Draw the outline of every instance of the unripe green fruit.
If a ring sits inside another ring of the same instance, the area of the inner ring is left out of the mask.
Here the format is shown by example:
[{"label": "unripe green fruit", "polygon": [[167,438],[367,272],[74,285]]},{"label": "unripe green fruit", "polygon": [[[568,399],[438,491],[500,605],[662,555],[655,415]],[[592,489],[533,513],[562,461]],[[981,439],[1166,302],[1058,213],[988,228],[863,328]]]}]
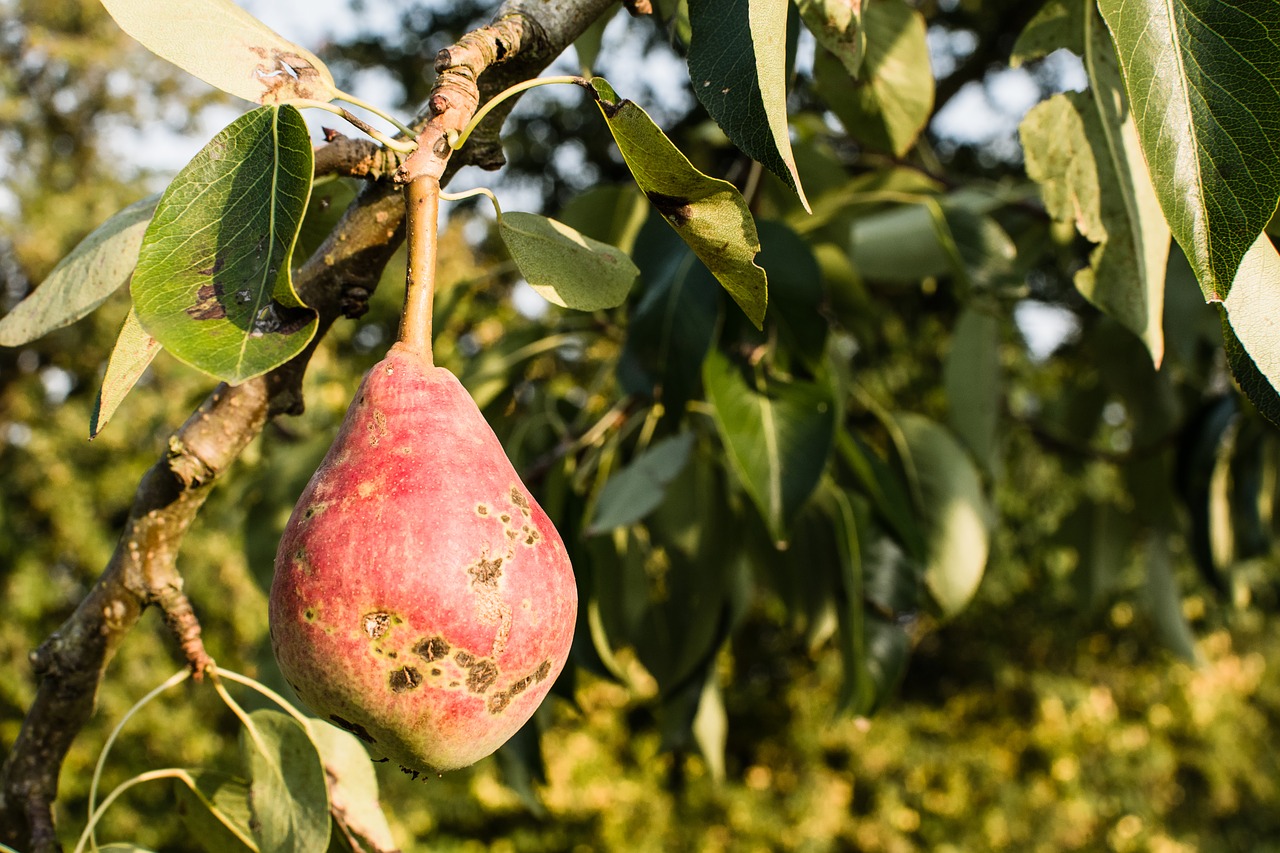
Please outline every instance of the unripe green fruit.
[{"label": "unripe green fruit", "polygon": [[466,767],[494,751],[515,733],[541,703],[567,660],[576,616],[577,595],[572,570],[561,537],[519,479],[491,428],[456,377],[398,344],[366,376],[330,450],[297,503],[279,546],[270,601],[271,639],[281,670],[304,703],[323,717],[361,737],[372,751],[416,772]]}]

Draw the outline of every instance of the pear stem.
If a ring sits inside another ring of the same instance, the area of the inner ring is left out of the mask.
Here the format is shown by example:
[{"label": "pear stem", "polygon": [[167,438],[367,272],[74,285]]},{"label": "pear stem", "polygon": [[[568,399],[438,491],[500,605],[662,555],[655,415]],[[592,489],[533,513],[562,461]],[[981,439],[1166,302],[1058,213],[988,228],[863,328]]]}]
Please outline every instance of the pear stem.
[{"label": "pear stem", "polygon": [[408,256],[405,301],[398,341],[406,348],[421,355],[428,364],[433,364],[432,345],[432,315],[435,285],[440,187],[438,179],[428,175],[422,175],[410,181],[405,188],[407,215],[407,246]]}]

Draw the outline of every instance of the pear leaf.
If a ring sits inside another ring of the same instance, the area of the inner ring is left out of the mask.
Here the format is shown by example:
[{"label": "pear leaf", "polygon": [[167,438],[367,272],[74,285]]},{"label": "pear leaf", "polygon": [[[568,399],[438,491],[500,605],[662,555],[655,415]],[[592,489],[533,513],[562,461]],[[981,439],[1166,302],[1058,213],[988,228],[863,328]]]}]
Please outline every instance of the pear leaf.
[{"label": "pear leaf", "polygon": [[704,383],[708,400],[712,405],[715,425],[737,477],[761,513],[775,542],[786,542],[789,522],[815,490],[833,446],[836,408],[831,388],[817,382],[767,380],[758,386],[749,383],[743,372],[725,356],[713,348],[704,364]]},{"label": "pear leaf", "polygon": [[190,837],[211,853],[258,853],[259,849],[250,827],[252,815],[249,799],[249,785],[244,781],[217,772],[192,770],[175,781],[177,811],[188,831]]},{"label": "pear leaf", "polygon": [[513,212],[503,214],[498,221],[500,235],[525,279],[544,298],[556,305],[582,311],[591,311],[615,307],[624,301],[639,271],[628,255],[616,247],[584,235],[564,223],[532,213]]},{"label": "pear leaf", "polygon": [[694,437],[692,433],[687,432],[660,440],[638,455],[621,471],[606,482],[598,499],[594,515],[586,531],[587,535],[596,535],[639,521],[660,505],[666,495],[667,487],[680,473],[688,462],[693,446]]},{"label": "pear leaf", "polygon": [[1275,212],[1280,194],[1280,30],[1274,0],[1181,0],[1100,0],[1098,5],[1114,40],[1137,130],[1163,211],[1180,246],[1190,261],[1207,300],[1226,299],[1241,262]]},{"label": "pear leaf", "polygon": [[308,719],[308,731],[321,757],[328,783],[331,814],[339,825],[375,853],[394,851],[396,847],[388,821],[379,800],[377,777],[369,755],[362,743],[352,734],[320,720]]},{"label": "pear leaf", "polygon": [[935,92],[924,17],[901,0],[877,0],[863,9],[861,22],[865,34],[866,48],[857,81],[851,84],[848,63],[825,49],[819,50],[815,58],[817,92],[856,139],[874,148],[888,151],[900,157],[912,147],[932,114]]},{"label": "pear leaf", "polygon": [[37,288],[0,321],[0,345],[14,347],[33,341],[53,330],[69,324],[87,315],[127,282],[135,267],[144,235],[160,196],[153,195],[124,208],[84,238],[54,269]]},{"label": "pear leaf", "polygon": [[132,309],[127,316],[109,359],[91,417],[89,438],[94,438],[100,433],[123,400],[161,349],[160,344],[143,329]]},{"label": "pear leaf", "polygon": [[232,384],[266,373],[299,353],[313,337],[318,324],[316,312],[302,305],[291,284],[290,259],[311,189],[312,149],[308,129],[296,107],[261,107],[239,118],[214,137],[176,177],[164,193],[144,239],[131,287],[136,313],[144,329],[180,360]]},{"label": "pear leaf", "polygon": [[790,141],[786,108],[786,37],[788,0],[692,0],[688,3],[691,38],[689,49],[689,72],[696,97],[737,148],[764,165],[797,194],[806,211],[810,208],[801,186]]},{"label": "pear leaf", "polygon": [[851,78],[857,79],[860,75],[867,48],[867,36],[863,20],[864,11],[862,0],[797,0],[797,6],[803,21],[822,47],[838,58]]},{"label": "pear leaf", "polygon": [[590,81],[599,105],[627,165],[640,188],[669,223],[709,269],[757,328],[762,328],[767,301],[767,280],[763,269],[753,262],[761,247],[754,221],[742,194],[729,182],[709,177],[695,168],[640,107],[628,100],[620,99],[608,82],[598,76]]},{"label": "pear leaf", "polygon": [[229,0],[102,0],[103,5],[125,32],[160,57],[221,90],[259,104],[274,104],[296,99],[329,101],[338,94],[331,72],[314,54],[287,40]]},{"label": "pear leaf", "polygon": [[976,591],[986,565],[989,543],[986,503],[978,471],[960,444],[946,428],[920,415],[901,413],[893,418],[902,439],[898,449],[915,497],[917,511],[923,520],[926,542],[925,583],[944,616],[952,616],[964,609]]},{"label": "pear leaf", "polygon": [[1073,224],[1082,236],[1096,244],[1089,265],[1075,274],[1075,286],[1085,297],[1143,339],[1157,368],[1162,361],[1165,346],[1163,332],[1164,288],[1170,233],[1145,164],[1134,119],[1128,108],[1114,50],[1098,15],[1090,10],[1080,17],[1085,66],[1092,87],[1089,93],[1058,94],[1032,108],[1019,127],[1029,176],[1039,183],[1048,213],[1057,221]]},{"label": "pear leaf", "polygon": [[252,814],[251,827],[255,841],[261,851],[289,851],[295,853],[327,850],[331,829],[325,770],[308,731],[290,715],[271,710],[257,710],[248,717],[253,726],[242,729],[240,745],[243,765],[250,780],[249,801]]},{"label": "pear leaf", "polygon": [[1259,410],[1280,427],[1280,295],[1280,255],[1264,232],[1256,240],[1245,256],[1223,305],[1227,331],[1226,350],[1232,371],[1242,389]]}]

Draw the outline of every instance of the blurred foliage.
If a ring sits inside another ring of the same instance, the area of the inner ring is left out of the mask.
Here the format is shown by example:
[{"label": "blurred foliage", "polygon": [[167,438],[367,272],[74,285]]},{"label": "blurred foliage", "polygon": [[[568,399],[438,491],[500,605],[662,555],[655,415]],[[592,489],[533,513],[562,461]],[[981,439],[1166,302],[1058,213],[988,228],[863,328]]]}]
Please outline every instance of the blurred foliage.
[{"label": "blurred foliage", "polygon": [[[577,101],[534,98],[508,124],[510,166],[501,181],[592,236],[632,243],[642,280],[627,307],[585,315],[530,304],[487,220],[462,205],[443,234],[435,359],[461,376],[571,547],[585,603],[571,667],[536,720],[542,750],[526,739],[473,769],[416,782],[380,767],[384,807],[405,850],[1254,850],[1280,833],[1277,760],[1266,746],[1280,717],[1280,687],[1264,674],[1280,657],[1272,530],[1277,464],[1275,436],[1231,390],[1216,322],[1175,250],[1168,281],[1169,356],[1157,373],[1137,340],[1087,304],[1070,283],[1089,248],[1055,232],[1000,146],[967,146],[929,131],[908,162],[865,150],[822,109],[814,82],[802,72],[793,92],[796,155],[816,216],[803,216],[790,192],[766,175],[753,199],[773,288],[765,331],[754,330],[654,216],[640,228],[605,128]],[[98,439],[84,438],[101,370],[129,303],[121,293],[88,318],[21,349],[0,351],[0,745],[12,743],[35,689],[25,656],[72,611],[108,558],[139,478],[212,383],[162,353]],[[0,146],[17,212],[0,212],[0,279],[7,308],[99,221],[144,192],[148,171],[120,165],[107,130],[167,114],[161,106],[196,91],[127,43],[94,2],[0,2]],[[402,275],[392,262],[366,316],[334,327],[306,374],[307,413],[271,424],[214,492],[184,547],[180,565],[214,659],[284,691],[266,640],[266,591],[279,530],[342,417],[357,380],[396,336]],[[779,550],[722,448],[752,439],[713,419],[701,363],[712,347],[743,370],[739,402],[764,388],[803,388],[835,405],[839,434],[815,467],[816,497],[793,515],[790,549]],[[929,531],[922,526],[892,414],[906,410],[949,425],[973,454],[990,502],[990,559],[974,600],[957,617],[942,619],[923,591]],[[147,708],[127,727],[106,770],[105,789],[151,766],[231,767],[238,725],[208,689],[186,685]],[[111,664],[96,714],[64,766],[59,818],[64,840],[79,832],[96,752],[124,710],[180,664],[162,621],[149,614]],[[337,40],[320,50],[340,78],[381,65],[399,84],[405,111],[425,98],[433,53],[483,16],[491,3],[404,6],[402,37]],[[967,2],[918,4],[936,36],[977,44],[938,76],[939,104],[1003,58],[1033,7]],[[667,438],[690,448],[651,516],[612,532],[587,529],[598,497],[619,471]],[[751,169],[682,91],[653,112],[698,168],[743,183]],[[166,850],[191,850],[164,787],[141,787],[108,812],[100,834]],[[669,27],[618,18],[616,39],[677,56],[678,14]],[[1049,355],[1027,331],[1026,310],[1055,318],[1067,332]],[[878,269],[849,233],[872,233],[897,252]]]}]

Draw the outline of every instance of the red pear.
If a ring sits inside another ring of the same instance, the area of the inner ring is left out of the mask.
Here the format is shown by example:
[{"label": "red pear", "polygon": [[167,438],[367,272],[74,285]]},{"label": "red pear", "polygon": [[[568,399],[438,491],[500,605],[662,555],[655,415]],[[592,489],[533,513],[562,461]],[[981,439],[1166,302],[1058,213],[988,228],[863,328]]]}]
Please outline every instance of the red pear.
[{"label": "red pear", "polygon": [[544,698],[567,660],[576,617],[577,595],[570,562],[559,534],[520,480],[495,435],[457,378],[399,343],[365,377],[330,450],[299,499],[279,545],[270,600],[271,637],[280,668],[303,702],[322,716],[365,740],[371,751],[416,771],[453,769],[469,765],[492,753],[526,722]]}]

